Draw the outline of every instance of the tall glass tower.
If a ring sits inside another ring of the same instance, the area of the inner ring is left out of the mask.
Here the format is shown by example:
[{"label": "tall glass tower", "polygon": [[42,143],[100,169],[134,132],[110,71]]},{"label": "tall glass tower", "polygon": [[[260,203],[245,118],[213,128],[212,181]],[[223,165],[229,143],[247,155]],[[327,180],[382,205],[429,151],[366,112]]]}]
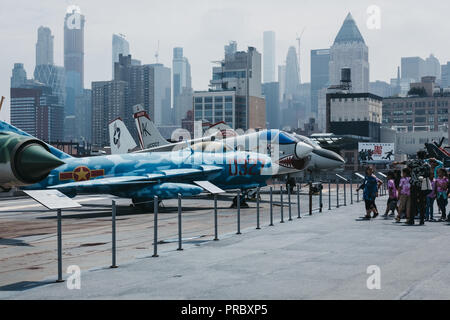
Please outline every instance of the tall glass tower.
[{"label": "tall glass tower", "polygon": [[276,51],[275,38],[275,31],[265,31],[263,34],[263,83],[275,82],[275,70],[276,56],[275,49]]},{"label": "tall glass tower", "polygon": [[66,115],[75,115],[75,97],[83,92],[84,84],[84,33],[85,17],[81,13],[79,7],[71,6],[67,11],[64,21],[64,64],[66,75]]},{"label": "tall glass tower", "polygon": [[176,125],[180,125],[183,118],[185,117],[188,110],[192,109],[192,100],[193,94],[191,82],[191,70],[189,62],[187,58],[183,56],[183,48],[179,47],[173,48],[173,59],[172,63],[173,81],[173,110],[172,122]]},{"label": "tall glass tower", "polygon": [[318,110],[319,92],[320,90],[329,86],[329,73],[330,49],[319,49],[317,50],[311,50],[311,112],[317,114]]},{"label": "tall glass tower", "polygon": [[112,39],[112,77],[114,77],[114,64],[119,61],[119,54],[122,54],[123,56],[127,56],[130,54],[129,45],[128,41],[126,40],[124,35],[122,34],[113,34]]},{"label": "tall glass tower", "polygon": [[286,61],[285,90],[285,94],[287,98],[295,94],[298,89],[300,83],[299,72],[299,67],[296,50],[294,46],[291,46],[288,51]]},{"label": "tall glass tower", "polygon": [[41,65],[53,65],[54,62],[53,57],[53,42],[54,38],[51,33],[51,30],[47,27],[40,26],[38,30],[38,37],[36,45],[36,66]]},{"label": "tall glass tower", "polygon": [[344,22],[335,39],[334,43],[330,49],[329,80],[331,85],[336,85],[340,84],[341,78],[341,70],[344,68],[351,68],[352,91],[355,93],[364,93],[369,92],[369,63],[368,58],[369,50],[351,14],[349,13]]}]

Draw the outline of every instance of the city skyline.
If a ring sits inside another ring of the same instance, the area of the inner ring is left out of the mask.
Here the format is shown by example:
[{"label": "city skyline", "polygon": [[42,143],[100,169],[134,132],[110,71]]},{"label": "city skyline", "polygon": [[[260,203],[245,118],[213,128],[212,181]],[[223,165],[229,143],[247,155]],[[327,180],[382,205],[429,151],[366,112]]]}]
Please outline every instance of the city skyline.
[{"label": "city skyline", "polygon": [[[230,40],[237,41],[239,51],[246,50],[248,46],[255,46],[261,53],[263,48],[263,31],[274,30],[277,38],[276,51],[276,65],[284,64],[288,48],[296,45],[296,35],[303,27],[307,27],[302,39],[301,82],[310,82],[310,50],[331,47],[340,27],[348,12],[352,13],[370,50],[369,61],[371,65],[370,81],[379,80],[389,82],[390,78],[395,78],[401,57],[419,56],[425,59],[431,52],[445,65],[450,58],[450,46],[439,39],[446,32],[445,20],[436,17],[446,12],[442,3],[433,0],[426,5],[419,3],[412,6],[410,2],[399,3],[359,1],[346,1],[339,5],[330,1],[323,5],[307,2],[302,4],[284,0],[276,10],[271,9],[270,2],[246,1],[239,6],[237,1],[232,0],[223,5],[202,1],[195,1],[188,4],[180,1],[156,2],[150,6],[140,1],[126,7],[124,3],[99,1],[94,4],[86,1],[78,1],[82,14],[86,17],[85,34],[85,87],[90,88],[92,81],[110,80],[111,37],[113,33],[124,33],[133,48],[133,57],[141,60],[143,64],[155,63],[154,55],[160,39],[159,61],[167,66],[171,65],[173,47],[182,46],[192,66],[193,90],[206,90],[211,74],[211,61],[218,60],[223,56],[223,47]],[[3,18],[0,23],[5,31],[2,35],[6,44],[0,68],[3,75],[0,79],[0,95],[5,95],[7,100],[0,114],[0,119],[9,119],[9,80],[14,63],[23,63],[29,77],[34,69],[36,33],[40,26],[50,27],[54,39],[54,61],[56,65],[63,65],[63,20],[67,7],[75,3],[53,1],[54,5],[43,6],[25,1],[14,2],[14,7],[24,7],[20,21],[14,15]],[[377,4],[381,9],[381,30],[369,30],[366,25],[368,5]],[[408,3],[408,16],[400,14]],[[428,22],[430,26],[429,31],[423,27]],[[11,4],[5,4],[6,12]],[[122,19],[116,19],[114,15],[119,15]],[[385,54],[387,46],[390,54]]]}]

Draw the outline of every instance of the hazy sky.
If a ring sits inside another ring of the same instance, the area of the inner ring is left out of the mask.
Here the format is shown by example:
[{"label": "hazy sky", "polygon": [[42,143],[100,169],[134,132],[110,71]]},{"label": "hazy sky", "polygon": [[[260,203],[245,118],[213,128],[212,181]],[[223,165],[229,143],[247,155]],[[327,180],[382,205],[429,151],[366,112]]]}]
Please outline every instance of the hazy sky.
[{"label": "hazy sky", "polygon": [[[91,81],[111,80],[111,39],[113,33],[122,33],[127,36],[133,58],[139,59],[144,63],[154,63],[158,40],[160,44],[159,61],[171,67],[172,51],[173,46],[184,46],[184,53],[191,63],[194,90],[206,89],[211,75],[211,61],[223,59],[223,46],[230,40],[237,40],[239,50],[245,50],[247,46],[255,46],[262,54],[262,33],[266,30],[276,31],[277,49],[276,64],[284,63],[289,45],[296,45],[296,34],[306,27],[303,37],[301,53],[301,72],[302,82],[310,81],[310,50],[330,47],[348,12],[352,13],[369,48],[370,76],[371,81],[380,80],[388,81],[394,77],[402,56],[420,56],[424,58],[433,52],[442,64],[450,59],[450,25],[448,21],[449,0],[430,0],[426,1],[406,0],[276,0],[223,0],[219,1],[205,0],[80,0],[76,1],[52,0],[2,0],[0,15],[1,44],[0,75],[0,94],[8,97],[0,115],[0,119],[9,119],[9,95],[11,71],[15,62],[23,62],[28,78],[32,77],[35,65],[35,47],[38,27],[42,25],[50,28],[54,37],[54,56],[56,65],[63,65],[63,26],[66,7],[77,4],[86,18],[85,33],[85,87],[91,88]],[[368,18],[367,9],[372,4],[381,8],[381,30],[370,30],[366,24]]]}]

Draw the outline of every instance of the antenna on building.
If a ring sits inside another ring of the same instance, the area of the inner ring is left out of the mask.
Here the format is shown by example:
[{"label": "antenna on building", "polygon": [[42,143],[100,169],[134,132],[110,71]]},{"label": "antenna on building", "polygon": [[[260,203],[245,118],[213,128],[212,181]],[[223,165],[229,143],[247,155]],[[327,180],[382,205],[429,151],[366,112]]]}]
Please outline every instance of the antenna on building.
[{"label": "antenna on building", "polygon": [[159,53],[160,43],[158,39],[157,47],[157,51],[156,49],[155,55],[156,63],[159,63]]},{"label": "antenna on building", "polygon": [[296,37],[297,35],[296,39],[298,42],[298,67],[299,81],[301,84],[301,76],[300,72],[301,70],[300,66],[301,60],[301,39],[306,28],[305,26],[299,36],[297,32]]}]

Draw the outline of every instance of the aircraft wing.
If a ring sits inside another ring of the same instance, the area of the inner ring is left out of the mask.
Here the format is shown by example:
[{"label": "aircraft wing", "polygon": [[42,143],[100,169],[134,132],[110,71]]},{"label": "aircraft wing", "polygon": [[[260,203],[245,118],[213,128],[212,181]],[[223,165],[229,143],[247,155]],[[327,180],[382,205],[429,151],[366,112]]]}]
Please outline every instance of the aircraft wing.
[{"label": "aircraft wing", "polygon": [[187,142],[180,142],[176,143],[173,143],[150,148],[146,148],[141,150],[135,151],[135,153],[140,153],[159,152],[165,152],[174,150],[177,146],[180,149],[182,149],[189,146],[190,145],[185,143]]},{"label": "aircraft wing", "polygon": [[[125,176],[109,177],[77,182],[73,182],[51,186],[50,189],[76,188],[79,189],[107,186],[111,187],[118,186],[130,186],[148,184],[154,184],[162,182],[193,182],[194,179],[200,178],[204,180],[212,179],[212,176],[221,172],[224,168],[211,165],[203,165],[196,168],[174,169],[161,170],[153,173],[140,176]],[[174,179],[177,181],[170,181]]]},{"label": "aircraft wing", "polygon": [[148,184],[157,183],[157,180],[152,180],[145,176],[121,176],[117,177],[102,178],[91,180],[75,182],[68,183],[56,185],[48,187],[50,189],[71,188],[74,187],[80,188],[87,187],[96,187],[108,185],[120,185],[141,184],[146,183]]}]

